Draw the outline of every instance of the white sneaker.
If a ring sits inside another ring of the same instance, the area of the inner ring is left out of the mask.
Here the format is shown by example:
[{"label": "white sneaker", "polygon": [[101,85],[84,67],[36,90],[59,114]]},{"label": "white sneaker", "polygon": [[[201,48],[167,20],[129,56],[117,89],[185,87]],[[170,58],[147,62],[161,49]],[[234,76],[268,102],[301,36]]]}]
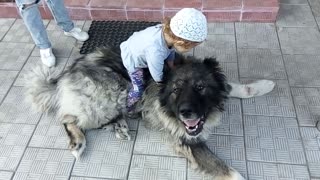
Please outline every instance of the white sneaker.
[{"label": "white sneaker", "polygon": [[40,49],[40,54],[42,63],[47,66],[50,67],[55,66],[56,62],[56,59],[53,53],[52,52],[52,48],[49,48],[45,49]]},{"label": "white sneaker", "polygon": [[79,28],[78,27],[74,27],[71,31],[67,32],[65,32],[63,33],[67,36],[75,37],[74,38],[80,41],[86,41],[89,37],[88,33],[84,31],[83,31]]}]

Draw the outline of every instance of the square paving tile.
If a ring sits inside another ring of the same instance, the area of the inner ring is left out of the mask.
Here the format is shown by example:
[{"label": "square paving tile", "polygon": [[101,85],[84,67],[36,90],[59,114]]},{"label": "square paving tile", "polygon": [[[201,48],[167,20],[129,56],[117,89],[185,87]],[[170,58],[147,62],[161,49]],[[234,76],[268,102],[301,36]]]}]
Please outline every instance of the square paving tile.
[{"label": "square paving tile", "polygon": [[27,104],[24,99],[24,94],[25,90],[21,87],[12,87],[8,94],[3,102],[0,107],[0,122],[16,123],[33,124],[37,124],[40,118],[41,114],[31,110],[31,104]]},{"label": "square paving tile", "polygon": [[[113,130],[97,129],[92,129],[94,130],[89,130],[85,133],[87,141],[87,145],[86,150],[91,151],[106,151],[114,153],[114,152],[125,153],[129,153],[132,151],[134,142],[136,138],[136,131],[131,131],[128,133],[132,136],[130,141],[126,140],[121,140],[117,138],[116,139],[115,133]],[[86,158],[88,157],[84,156],[84,160],[88,159]],[[86,154],[89,156],[92,154],[88,153]]]},{"label": "square paving tile", "polygon": [[[247,115],[254,115],[275,116],[292,117],[296,117],[295,111],[292,98],[291,99],[291,94],[289,85],[287,81],[288,80],[276,80],[278,81],[273,81],[277,84],[276,85],[272,91],[262,96],[245,99],[242,99],[243,109],[243,113]],[[242,79],[243,81],[241,82],[250,82],[246,79]]]},{"label": "square paving tile", "polygon": [[238,49],[238,55],[239,65],[240,77],[250,78],[271,79],[285,79],[287,78],[285,68],[280,50],[262,49]]},{"label": "square paving tile", "polygon": [[239,81],[238,64],[236,63],[230,63],[220,62],[220,66],[221,66],[223,71],[226,76],[228,81],[231,82],[236,83],[234,82],[239,82]]},{"label": "square paving tile", "polygon": [[0,123],[0,137],[1,137],[0,141],[2,145],[19,146],[26,146],[28,143],[33,132],[35,128],[35,125],[19,124]]},{"label": "square paving tile", "polygon": [[16,169],[26,147],[30,139],[35,128],[35,125],[17,124],[0,123],[0,170],[9,170],[11,171]]},{"label": "square paving tile", "polygon": [[[1,96],[4,97],[6,93],[7,93],[10,88],[16,77],[19,72],[17,71],[6,71],[0,70],[0,95]],[[0,96],[0,102],[1,102],[2,98]]]},{"label": "square paving tile", "polygon": [[212,152],[218,157],[234,168],[238,171],[239,171],[245,178],[247,173],[245,153],[244,137],[236,136],[215,135],[210,135],[208,141],[206,141],[206,143]]},{"label": "square paving tile", "polygon": [[35,131],[31,139],[29,146],[32,147],[53,148],[63,149],[67,149],[68,147],[68,138],[64,128],[62,124],[57,117],[53,116],[49,116],[43,115],[39,122]]},{"label": "square paving tile", "polygon": [[0,171],[0,180],[10,180],[12,178],[13,174],[13,172],[5,171]]},{"label": "square paving tile", "polygon": [[308,55],[316,54],[320,54],[320,34],[318,29],[309,27],[307,28],[289,28],[285,27],[283,28],[279,28],[278,33],[282,51],[283,54],[310,54]]},{"label": "square paving tile", "polygon": [[316,27],[317,25],[312,14],[312,12],[310,6],[306,4],[307,5],[296,5],[280,4],[280,10],[278,15],[276,24],[279,26],[284,27]]},{"label": "square paving tile", "polygon": [[158,156],[134,155],[133,155],[133,156],[130,168],[129,176],[128,180],[149,180],[153,179],[172,180],[185,180],[186,178],[186,174],[187,162],[185,158]]},{"label": "square paving tile", "polygon": [[3,19],[0,19],[0,42],[2,39],[6,34],[12,25],[15,21],[15,19],[13,18],[7,18]]},{"label": "square paving tile", "polygon": [[[20,72],[20,73],[14,84],[14,86],[25,86],[25,83],[28,83],[28,80],[25,79],[26,74],[32,72],[32,70],[38,66],[46,66],[42,64],[40,57],[30,56],[32,57],[29,57],[27,62]],[[50,69],[51,72],[59,74],[64,68],[66,64],[68,59],[66,58],[57,58],[56,61],[56,65],[55,67]]]},{"label": "square paving tile", "polygon": [[292,92],[298,120],[300,126],[315,126],[317,120],[319,120],[318,118],[320,115],[320,89],[318,88],[292,88]]},{"label": "square paving tile", "polygon": [[25,62],[28,58],[29,57],[34,46],[33,44],[20,43],[4,42],[0,42],[0,61],[1,67],[0,65],[0,70],[20,70],[23,66]]},{"label": "square paving tile", "polygon": [[148,129],[144,126],[144,122],[140,122],[140,123],[134,147],[134,154],[144,154],[153,155],[174,156],[179,156],[175,152],[171,144],[171,142],[169,138],[166,133],[156,130]]},{"label": "square paving tile", "polygon": [[14,176],[13,180],[39,179],[68,179],[70,175],[74,162],[74,158],[70,152],[66,150],[39,149],[37,148],[28,148],[25,153],[19,166]]},{"label": "square paving tile", "polygon": [[134,141],[135,137],[135,131],[130,131],[131,137],[131,141],[120,140],[116,138],[114,132],[108,132],[104,130],[93,130],[86,133],[87,143],[87,147],[81,157],[76,162],[73,169],[72,175],[77,176],[92,177],[107,178],[122,179],[126,179],[129,169]]},{"label": "square paving tile", "polygon": [[279,49],[279,45],[278,38],[276,32],[275,26],[274,24],[266,23],[236,23],[236,31],[237,47],[240,48],[258,48],[275,49]]},{"label": "square paving tile", "polygon": [[220,121],[220,124],[215,127],[212,132],[214,134],[226,135],[243,136],[243,124],[242,119],[241,106],[240,99],[234,98],[230,98],[225,105],[225,111],[222,115],[222,117]]},{"label": "square paving tile", "polygon": [[[7,42],[24,43],[34,43],[31,36],[22,19],[16,19],[16,20],[8,32],[3,39],[3,41]],[[45,27],[47,26],[49,21],[48,20],[44,20],[43,22]]]},{"label": "square paving tile", "polygon": [[234,35],[208,35],[207,40],[195,48],[194,55],[199,58],[211,57],[215,57],[221,62],[237,62],[236,51],[235,39]]},{"label": "square paving tile", "polygon": [[275,180],[305,180],[310,180],[308,170],[309,169],[305,166],[300,165],[282,164],[278,164],[262,162],[256,162],[248,161],[248,166],[249,180],[262,180],[266,179]]},{"label": "square paving tile", "polygon": [[320,1],[316,0],[309,0],[310,5],[313,13],[315,17],[320,17]]},{"label": "square paving tile", "polygon": [[22,146],[13,146],[1,145],[0,148],[0,153],[1,151],[0,158],[0,169],[3,170],[8,170],[13,171],[16,169],[25,150],[25,146],[21,147]]},{"label": "square paving tile", "polygon": [[320,87],[320,78],[319,80],[320,74],[319,70],[320,66],[320,55],[284,55],[284,59],[286,68],[288,75],[289,82],[291,86],[313,87]]},{"label": "square paving tile", "polygon": [[234,35],[234,23],[208,23],[208,34],[229,34]]},{"label": "square paving tile", "polygon": [[306,156],[308,164],[310,170],[311,176],[315,177],[320,178],[320,132],[315,128],[302,127],[301,129],[301,133],[306,152]]},{"label": "square paving tile", "polygon": [[277,117],[255,116],[244,116],[245,132],[246,147],[247,155],[247,160],[255,161],[285,163],[302,164],[306,164],[306,161],[301,137],[299,131],[299,130],[296,118]]}]

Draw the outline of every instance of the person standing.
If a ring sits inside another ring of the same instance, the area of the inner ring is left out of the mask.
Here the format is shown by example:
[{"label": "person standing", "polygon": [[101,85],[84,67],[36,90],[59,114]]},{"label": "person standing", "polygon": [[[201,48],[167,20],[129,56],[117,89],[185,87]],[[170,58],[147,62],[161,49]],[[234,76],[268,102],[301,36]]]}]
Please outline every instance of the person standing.
[{"label": "person standing", "polygon": [[[33,40],[36,45],[40,50],[40,54],[42,63],[47,66],[51,67],[55,66],[56,62],[56,58],[52,52],[52,46],[47,34],[45,27],[42,20],[39,8],[39,2],[42,0],[15,0],[21,16],[27,28],[31,35]],[[89,37],[88,33],[83,31],[78,27],[76,27],[70,18],[67,9],[65,8],[63,0],[45,0],[58,26],[63,30],[65,35],[73,37],[79,41],[86,41]]]}]

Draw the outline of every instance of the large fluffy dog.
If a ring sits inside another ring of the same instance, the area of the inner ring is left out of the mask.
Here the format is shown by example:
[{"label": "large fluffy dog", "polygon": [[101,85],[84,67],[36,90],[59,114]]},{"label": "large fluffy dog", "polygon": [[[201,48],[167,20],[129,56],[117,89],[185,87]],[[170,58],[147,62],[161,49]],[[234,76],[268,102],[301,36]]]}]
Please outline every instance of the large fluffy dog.
[{"label": "large fluffy dog", "polygon": [[[201,60],[190,57],[179,57],[176,62],[182,62],[181,65],[177,65],[176,70],[165,74],[165,85],[158,85],[149,80],[141,105],[143,118],[150,127],[163,130],[171,136],[177,152],[185,156],[191,163],[194,168],[210,174],[216,179],[242,179],[241,175],[218,158],[210,151],[204,143],[210,131],[219,121],[220,115],[223,109],[223,105],[228,96],[249,97],[256,95],[261,95],[273,89],[273,83],[269,81],[259,81],[253,84],[246,85],[228,84],[216,60],[212,58]],[[86,145],[84,130],[102,127],[113,124],[117,138],[130,140],[127,124],[125,118],[125,109],[127,90],[129,79],[118,52],[110,47],[78,59],[63,73],[55,76],[49,73],[48,69],[39,67],[28,75],[27,94],[30,101],[39,109],[44,112],[55,112],[61,120],[70,139],[69,148],[76,157],[80,156]]]}]

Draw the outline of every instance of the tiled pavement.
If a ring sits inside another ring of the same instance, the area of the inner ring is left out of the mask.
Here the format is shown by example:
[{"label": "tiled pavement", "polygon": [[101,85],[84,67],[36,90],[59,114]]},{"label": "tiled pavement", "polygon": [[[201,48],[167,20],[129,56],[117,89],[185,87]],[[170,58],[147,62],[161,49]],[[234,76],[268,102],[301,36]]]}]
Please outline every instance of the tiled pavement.
[{"label": "tiled pavement", "polygon": [[[276,23],[216,23],[210,24],[208,40],[193,51],[194,55],[200,57],[215,55],[220,61],[230,81],[248,82],[257,79],[273,79],[277,84],[275,90],[265,96],[242,100],[238,99],[230,99],[220,125],[214,129],[208,143],[211,150],[249,179],[255,180],[268,179],[296,180],[313,179],[320,179],[320,132],[315,128],[315,124],[320,118],[320,35],[319,31],[320,15],[320,0],[282,0],[280,14]],[[210,178],[191,171],[188,162],[183,158],[174,154],[170,146],[166,144],[167,140],[163,134],[146,129],[141,121],[130,121],[132,141],[118,141],[112,133],[102,130],[92,130],[87,133],[88,146],[82,158],[76,162],[67,148],[67,141],[65,133],[56,118],[31,111],[30,106],[23,101],[23,74],[40,62],[39,53],[20,19],[0,19],[0,180],[49,179],[95,180],[100,179],[127,179],[134,180],[173,179],[205,180]],[[45,23],[56,54],[58,58],[58,69],[61,70],[77,56],[81,45],[71,38],[63,36],[53,21],[46,20]],[[77,21],[76,24],[87,30],[91,22]]]}]

